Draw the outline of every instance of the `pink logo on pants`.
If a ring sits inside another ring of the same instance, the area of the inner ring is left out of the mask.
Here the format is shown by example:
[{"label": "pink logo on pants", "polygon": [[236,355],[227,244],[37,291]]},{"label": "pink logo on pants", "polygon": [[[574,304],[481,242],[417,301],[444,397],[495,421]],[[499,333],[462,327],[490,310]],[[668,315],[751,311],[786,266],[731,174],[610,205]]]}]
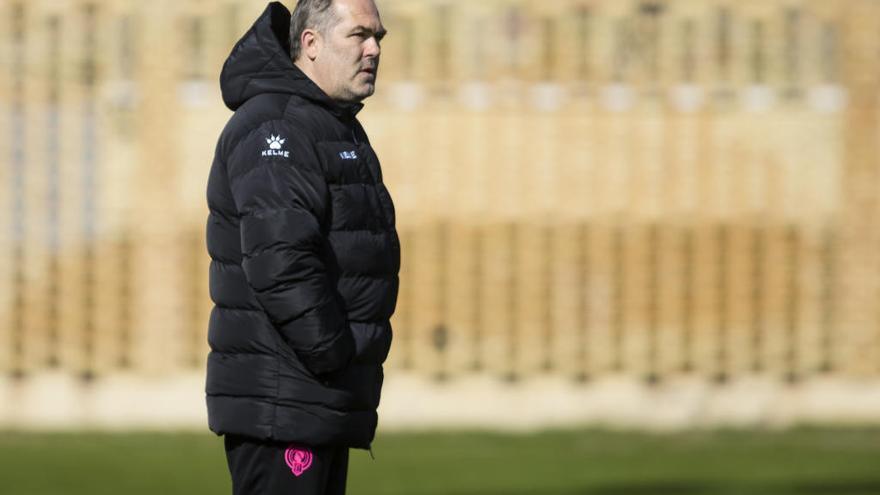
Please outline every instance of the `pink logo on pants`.
[{"label": "pink logo on pants", "polygon": [[292,444],[285,450],[285,459],[286,463],[296,477],[298,477],[304,473],[312,465],[313,455],[310,449]]}]

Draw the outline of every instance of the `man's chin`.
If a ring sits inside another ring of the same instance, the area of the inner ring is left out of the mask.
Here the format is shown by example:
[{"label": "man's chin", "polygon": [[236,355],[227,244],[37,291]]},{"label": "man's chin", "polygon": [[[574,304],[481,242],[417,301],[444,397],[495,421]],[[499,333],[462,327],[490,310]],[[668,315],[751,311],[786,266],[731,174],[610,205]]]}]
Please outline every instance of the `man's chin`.
[{"label": "man's chin", "polygon": [[357,89],[359,90],[356,93],[357,97],[362,100],[373,95],[375,91],[375,84],[367,84]]},{"label": "man's chin", "polygon": [[353,103],[361,102],[363,100],[374,94],[375,88],[375,84],[364,84],[354,88],[349,88],[345,96],[341,96],[335,99],[338,101]]}]

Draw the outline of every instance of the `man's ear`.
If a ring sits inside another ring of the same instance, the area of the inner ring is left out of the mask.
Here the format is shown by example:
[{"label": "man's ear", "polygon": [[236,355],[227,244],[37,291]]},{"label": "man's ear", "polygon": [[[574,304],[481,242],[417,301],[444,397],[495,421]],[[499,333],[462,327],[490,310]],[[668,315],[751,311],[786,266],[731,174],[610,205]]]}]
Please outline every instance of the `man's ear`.
[{"label": "man's ear", "polygon": [[304,29],[301,35],[301,44],[303,53],[310,61],[314,61],[317,57],[320,50],[322,39],[321,41],[320,34],[316,30],[310,29]]}]

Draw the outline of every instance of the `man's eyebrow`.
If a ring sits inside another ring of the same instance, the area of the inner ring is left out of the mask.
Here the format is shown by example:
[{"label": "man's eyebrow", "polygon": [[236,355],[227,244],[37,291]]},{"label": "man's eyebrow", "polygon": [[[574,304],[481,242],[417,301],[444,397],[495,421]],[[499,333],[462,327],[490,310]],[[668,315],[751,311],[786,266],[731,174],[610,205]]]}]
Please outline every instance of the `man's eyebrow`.
[{"label": "man's eyebrow", "polygon": [[382,37],[387,34],[387,30],[383,27],[376,31],[366,26],[358,25],[351,29],[350,33],[361,32],[365,32],[373,34],[377,36]]}]

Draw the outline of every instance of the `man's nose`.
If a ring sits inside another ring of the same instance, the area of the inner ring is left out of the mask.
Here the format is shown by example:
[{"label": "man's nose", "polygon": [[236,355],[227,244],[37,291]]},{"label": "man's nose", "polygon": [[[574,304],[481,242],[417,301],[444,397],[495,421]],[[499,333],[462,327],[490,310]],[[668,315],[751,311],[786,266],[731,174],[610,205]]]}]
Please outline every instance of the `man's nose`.
[{"label": "man's nose", "polygon": [[364,49],[364,57],[376,57],[380,55],[381,49],[379,43],[375,37],[370,37],[366,42]]}]

